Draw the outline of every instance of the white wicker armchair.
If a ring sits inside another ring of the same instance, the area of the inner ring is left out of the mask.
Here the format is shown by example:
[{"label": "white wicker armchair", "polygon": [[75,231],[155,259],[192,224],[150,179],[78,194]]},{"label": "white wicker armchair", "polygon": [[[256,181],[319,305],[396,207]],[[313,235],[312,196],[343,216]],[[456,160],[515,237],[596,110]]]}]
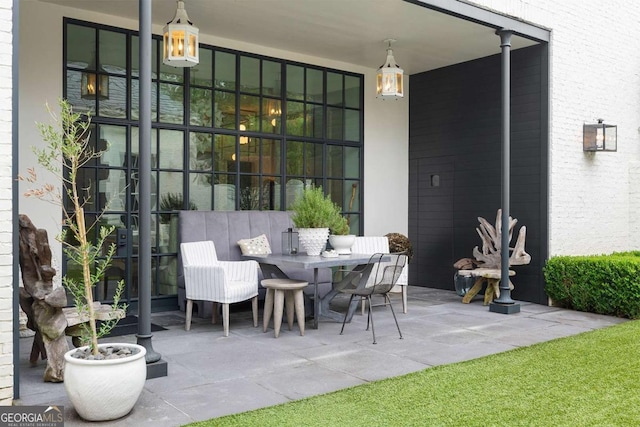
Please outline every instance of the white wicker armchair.
[{"label": "white wicker armchair", "polygon": [[213,241],[200,241],[196,242],[182,243],[180,247],[184,273],[186,297],[186,317],[185,330],[190,330],[192,314],[193,300],[199,300],[210,301],[214,302],[214,306],[212,324],[217,321],[217,303],[222,304],[222,308],[224,335],[229,336],[229,304],[252,299],[252,305],[254,328],[258,326],[258,263],[254,261],[218,261]]}]

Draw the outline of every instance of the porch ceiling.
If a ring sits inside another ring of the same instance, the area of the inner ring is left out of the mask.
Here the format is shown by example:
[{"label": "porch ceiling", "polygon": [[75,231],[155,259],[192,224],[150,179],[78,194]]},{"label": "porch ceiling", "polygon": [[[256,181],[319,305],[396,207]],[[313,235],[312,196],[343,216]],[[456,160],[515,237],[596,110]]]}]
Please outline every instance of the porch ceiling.
[{"label": "porch ceiling", "polygon": [[[385,60],[384,38],[393,38],[399,41],[393,45],[395,58],[408,75],[500,53],[500,41],[493,28],[468,21],[401,0],[185,0],[188,15],[204,34],[330,59],[372,68],[378,68]],[[136,19],[138,15],[138,0],[40,0],[73,8]],[[174,17],[176,0],[154,0],[152,4],[152,23],[162,26]],[[532,45],[537,42],[515,35],[512,39],[512,50]]]}]

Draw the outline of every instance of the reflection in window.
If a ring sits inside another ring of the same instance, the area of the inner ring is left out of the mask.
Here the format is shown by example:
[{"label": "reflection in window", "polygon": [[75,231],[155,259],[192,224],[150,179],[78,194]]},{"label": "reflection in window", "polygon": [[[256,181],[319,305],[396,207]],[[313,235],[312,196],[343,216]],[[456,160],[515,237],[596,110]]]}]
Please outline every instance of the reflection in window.
[{"label": "reflection in window", "polygon": [[237,170],[235,163],[236,161],[236,138],[229,135],[215,135],[214,158],[214,168],[216,172],[236,172]]},{"label": "reflection in window", "polygon": [[[363,125],[363,75],[351,73],[200,44],[200,63],[192,68],[175,68],[161,63],[161,36],[152,39],[151,119],[151,193],[154,296],[171,295],[176,292],[177,268],[176,226],[178,208],[206,210],[286,210],[307,185],[321,186],[350,219],[351,231],[360,232]],[[78,179],[92,190],[87,206],[87,215],[94,215],[102,206],[109,208],[104,220],[129,233],[129,244],[119,259],[119,270],[108,273],[106,294],[114,292],[111,285],[118,277],[127,279],[129,297],[137,296],[137,255],[139,192],[139,38],[133,31],[64,18],[64,97],[70,101],[76,112],[93,114],[92,144],[96,149],[109,146],[100,159],[84,166]],[[108,78],[109,96],[82,94],[83,73],[93,75],[95,81]]]},{"label": "reflection in window", "polygon": [[[216,51],[215,54],[215,87],[218,88],[232,91],[236,89],[236,55],[231,53]],[[203,50],[201,45],[201,51]]]},{"label": "reflection in window", "polygon": [[214,127],[228,129],[236,129],[236,95],[232,93],[215,90],[215,102]]},{"label": "reflection in window", "polygon": [[243,130],[254,131],[260,131],[260,99],[258,96],[240,95],[240,126],[244,126]]},{"label": "reflection in window", "polygon": [[305,121],[306,123],[305,135],[309,137],[318,138],[323,138],[324,112],[324,108],[321,106],[310,104],[307,105]]},{"label": "reflection in window", "polygon": [[184,144],[184,135],[182,131],[161,129],[159,132],[159,142],[160,146],[158,151],[159,167],[165,169],[170,169],[183,170],[184,168],[183,162]]},{"label": "reflection in window", "polygon": [[323,102],[323,71],[321,70],[308,68],[306,78],[306,99],[307,101],[320,103]]},{"label": "reflection in window", "polygon": [[190,124],[200,126],[212,127],[213,122],[212,104],[211,100],[213,91],[211,89],[193,88],[190,91]]},{"label": "reflection in window", "polygon": [[200,49],[199,54],[199,63],[190,69],[190,82],[195,85],[207,87],[212,87],[213,83],[213,70],[212,66],[213,62],[213,51],[206,49]]},{"label": "reflection in window", "polygon": [[212,145],[213,138],[211,134],[208,133],[192,132],[190,134],[189,151],[190,155],[189,162],[189,169],[197,171],[208,171],[212,170],[213,162],[213,143]]},{"label": "reflection in window", "polygon": [[242,56],[240,63],[240,88],[241,92],[256,93],[260,93],[260,60],[257,58]]},{"label": "reflection in window", "polygon": [[261,173],[268,175],[280,175],[281,151],[281,145],[279,140],[267,139],[263,139],[262,142],[261,163],[262,161]]},{"label": "reflection in window", "polygon": [[345,77],[345,106],[348,108],[352,108],[356,109],[360,108],[360,103],[361,81],[359,77],[347,75]]},{"label": "reflection in window", "polygon": [[327,138],[333,140],[343,140],[344,121],[343,114],[344,114],[344,110],[340,108],[328,107],[327,110]]},{"label": "reflection in window", "polygon": [[327,176],[334,178],[341,178],[343,175],[343,147],[341,146],[331,145],[327,147]]},{"label": "reflection in window", "polygon": [[342,74],[330,72],[327,75],[327,104],[334,105],[343,105],[343,78]]},{"label": "reflection in window", "polygon": [[286,107],[286,134],[293,136],[304,136],[305,125],[304,121],[305,117],[304,112],[304,103],[298,102],[288,101]]},{"label": "reflection in window", "polygon": [[262,210],[281,210],[281,181],[279,177],[267,177],[263,180],[262,187]]},{"label": "reflection in window", "polygon": [[304,87],[305,89],[304,80],[304,68],[300,66],[287,65],[286,69],[287,83],[287,87],[286,94],[287,98],[292,99],[300,100],[304,99]]},{"label": "reflection in window", "polygon": [[280,97],[282,88],[282,77],[281,64],[280,62],[268,61],[264,60],[262,63],[262,94],[264,95]]},{"label": "reflection in window", "polygon": [[329,196],[333,202],[339,206],[341,210],[345,211],[343,204],[343,182],[340,180],[336,180],[330,179],[332,180],[327,180],[327,187],[326,191]]},{"label": "reflection in window", "polygon": [[222,211],[232,211],[236,210],[236,190],[235,177],[234,175],[220,174],[215,174],[214,197],[214,209]]},{"label": "reflection in window", "polygon": [[184,87],[180,85],[161,83],[160,86],[160,109],[159,120],[160,122],[169,123],[182,124],[184,120]]},{"label": "reflection in window", "polygon": [[355,110],[344,110],[345,115],[344,119],[345,121],[344,125],[345,129],[345,140],[350,141],[360,141],[360,115],[359,111]]},{"label": "reflection in window", "polygon": [[346,177],[356,179],[360,177],[360,148],[356,147],[352,147],[346,146],[344,148],[345,164],[344,172]]},{"label": "reflection in window", "polygon": [[281,133],[282,108],[281,101],[277,99],[263,98],[262,109],[262,119],[261,123],[262,131],[266,133]]}]

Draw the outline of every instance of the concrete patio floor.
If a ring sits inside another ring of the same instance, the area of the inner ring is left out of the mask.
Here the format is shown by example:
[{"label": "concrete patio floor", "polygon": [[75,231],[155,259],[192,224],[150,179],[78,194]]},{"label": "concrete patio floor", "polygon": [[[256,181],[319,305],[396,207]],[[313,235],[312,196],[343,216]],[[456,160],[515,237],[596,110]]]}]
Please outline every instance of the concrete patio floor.
[{"label": "concrete patio floor", "polygon": [[[408,314],[402,314],[399,298],[393,301],[404,338],[400,340],[389,309],[383,306],[374,308],[377,344],[373,346],[371,331],[366,331],[366,316],[355,315],[353,321],[345,327],[344,335],[339,335],[341,324],[322,320],[317,330],[311,329],[309,319],[304,336],[300,336],[296,324],[291,332],[285,324],[276,340],[272,329],[263,334],[261,326],[253,329],[250,311],[231,311],[230,337],[224,338],[221,325],[212,325],[209,319],[194,318],[190,332],[184,331],[184,314],[177,311],[152,314],[153,323],[166,327],[166,331],[154,332],[153,347],[168,363],[168,376],[149,380],[132,412],[122,419],[99,424],[107,426],[176,426],[291,401],[408,373],[439,365],[458,362],[621,323],[624,319],[521,302],[521,313],[509,315],[491,313],[479,297],[467,305],[454,292],[409,286]],[[79,418],[66,396],[63,384],[43,383],[42,378],[44,362],[31,369],[27,361],[33,338],[22,338],[20,344],[21,358],[20,405],[64,405],[66,426],[89,425]],[[134,334],[101,341],[135,342]],[[334,309],[346,308],[346,298],[335,298]]]}]

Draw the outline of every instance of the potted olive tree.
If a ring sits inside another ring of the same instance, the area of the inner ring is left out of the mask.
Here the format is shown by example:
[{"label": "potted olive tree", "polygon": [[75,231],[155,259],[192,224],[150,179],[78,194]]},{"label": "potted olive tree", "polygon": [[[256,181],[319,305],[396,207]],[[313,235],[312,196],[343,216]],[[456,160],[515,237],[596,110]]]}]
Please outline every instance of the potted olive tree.
[{"label": "potted olive tree", "polygon": [[98,344],[98,339],[111,331],[127,308],[120,304],[124,281],[118,283],[109,315],[98,325],[93,293],[94,286],[101,280],[110,264],[115,251],[115,244],[106,245],[115,228],[102,224],[101,215],[89,222],[83,208],[91,198],[90,188],[83,187],[78,178],[81,167],[102,155],[103,151],[95,151],[90,144],[90,117],[83,121],[80,114],[74,112],[71,105],[65,100],[61,100],[59,117],[48,108],[53,120],[53,124],[38,123],[38,127],[45,144],[44,148],[34,148],[39,165],[57,177],[61,183],[61,189],[49,183],[39,185],[35,169],[29,169],[29,175],[25,180],[34,186],[26,194],[54,203],[61,208],[63,216],[63,229],[58,238],[71,265],[75,265],[81,276],[65,275],[62,280],[63,284],[72,295],[78,315],[83,321],[79,338],[85,346],[65,353],[65,389],[75,409],[82,418],[94,421],[120,418],[130,412],[142,391],[146,378],[145,348],[136,344]]},{"label": "potted olive tree", "polygon": [[315,256],[321,253],[327,242],[330,231],[336,234],[343,234],[348,233],[348,225],[346,219],[340,214],[340,209],[329,197],[324,195],[322,188],[313,186],[308,186],[303,191],[300,197],[292,204],[291,209],[293,211],[292,220],[299,233],[300,243],[309,255]]}]

